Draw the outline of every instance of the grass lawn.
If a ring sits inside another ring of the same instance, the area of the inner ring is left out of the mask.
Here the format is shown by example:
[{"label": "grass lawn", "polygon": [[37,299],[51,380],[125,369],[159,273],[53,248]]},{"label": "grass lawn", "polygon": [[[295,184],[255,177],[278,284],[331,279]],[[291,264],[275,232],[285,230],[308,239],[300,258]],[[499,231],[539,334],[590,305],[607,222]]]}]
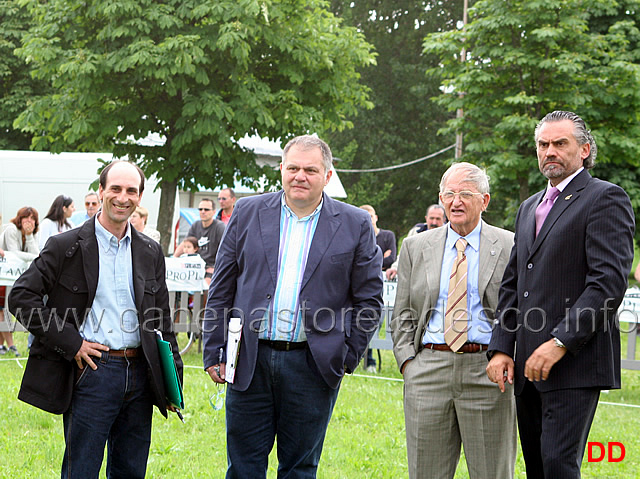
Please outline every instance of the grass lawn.
[{"label": "grass lawn", "polygon": [[[390,351],[382,351],[382,370],[377,376],[355,374],[344,379],[327,435],[318,477],[327,479],[342,478],[395,478],[407,477],[401,379]],[[155,412],[152,443],[147,478],[223,478],[226,466],[224,411],[214,411],[209,404],[209,398],[215,391],[215,386],[201,368],[201,359],[195,347],[184,358],[189,367],[185,369],[186,424],[182,424],[173,414],[167,421]],[[61,416],[50,415],[16,400],[25,361],[1,360],[0,365],[0,402],[3,408],[0,436],[0,478],[58,478],[64,444]],[[613,441],[624,443],[627,456],[619,463],[587,463],[586,458],[582,470],[584,478],[636,478],[640,469],[640,411],[636,408],[611,404],[640,405],[640,372],[623,370],[623,389],[602,394],[589,440],[605,443]],[[26,333],[16,333],[16,341],[21,352],[26,352]],[[520,453],[516,465],[516,477],[525,478],[524,464]],[[277,461],[272,453],[268,478],[276,478]],[[455,478],[467,478],[466,467],[462,458]]]}]

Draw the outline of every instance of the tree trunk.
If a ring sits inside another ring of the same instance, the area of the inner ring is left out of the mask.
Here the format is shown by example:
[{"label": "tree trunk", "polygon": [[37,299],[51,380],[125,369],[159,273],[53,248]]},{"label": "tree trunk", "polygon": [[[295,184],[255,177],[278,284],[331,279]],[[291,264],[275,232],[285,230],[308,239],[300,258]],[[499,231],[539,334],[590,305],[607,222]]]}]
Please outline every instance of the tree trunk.
[{"label": "tree trunk", "polygon": [[158,230],[161,234],[161,246],[165,255],[168,255],[171,240],[173,225],[173,219],[176,195],[177,187],[177,181],[160,180],[159,185],[161,192],[157,226]]},{"label": "tree trunk", "polygon": [[529,192],[528,176],[526,175],[519,175],[518,177],[519,189],[520,203],[524,202],[530,195]]}]

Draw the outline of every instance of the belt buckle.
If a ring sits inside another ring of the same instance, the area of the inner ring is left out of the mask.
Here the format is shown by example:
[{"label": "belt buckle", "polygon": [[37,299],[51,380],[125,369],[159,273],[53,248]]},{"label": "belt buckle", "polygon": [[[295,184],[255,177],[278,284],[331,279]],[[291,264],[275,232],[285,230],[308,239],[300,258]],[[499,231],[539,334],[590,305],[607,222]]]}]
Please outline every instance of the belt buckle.
[{"label": "belt buckle", "polygon": [[464,354],[463,350],[462,352],[462,347],[458,350],[453,352],[456,354]]}]

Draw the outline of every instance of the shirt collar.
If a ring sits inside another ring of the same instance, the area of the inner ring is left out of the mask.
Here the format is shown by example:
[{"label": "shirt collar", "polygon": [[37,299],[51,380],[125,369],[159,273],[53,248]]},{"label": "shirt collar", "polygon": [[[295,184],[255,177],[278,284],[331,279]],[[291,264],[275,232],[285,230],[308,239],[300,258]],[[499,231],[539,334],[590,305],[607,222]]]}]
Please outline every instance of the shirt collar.
[{"label": "shirt collar", "polygon": [[[482,220],[480,220],[475,228],[469,234],[464,237],[470,247],[471,246],[475,251],[479,251],[480,237],[482,222]],[[458,239],[463,237],[453,230],[449,222],[447,225],[447,231],[446,248],[455,248],[455,245]]]},{"label": "shirt collar", "polygon": [[[580,167],[578,170],[568,177],[559,183],[556,187],[560,192],[562,192],[572,180],[575,176],[577,176],[583,169],[584,171],[584,167]],[[552,186],[550,182],[550,180],[547,185],[547,192]]]},{"label": "shirt collar", "polygon": [[[290,217],[292,216],[296,218],[298,217],[295,214],[289,207],[286,203],[284,192],[283,191],[281,198],[281,202],[282,208],[285,214]],[[323,204],[323,195],[319,204],[313,212],[305,217],[297,219],[302,220],[310,219],[317,215],[321,211]]]},{"label": "shirt collar", "polygon": [[[104,251],[107,251],[113,246],[117,248],[118,244],[118,238],[110,232],[104,228],[98,220],[98,217],[103,213],[100,211],[94,216],[95,226],[95,232],[98,243]],[[129,222],[127,222],[126,230],[124,235],[121,241],[131,241],[131,226]]]}]

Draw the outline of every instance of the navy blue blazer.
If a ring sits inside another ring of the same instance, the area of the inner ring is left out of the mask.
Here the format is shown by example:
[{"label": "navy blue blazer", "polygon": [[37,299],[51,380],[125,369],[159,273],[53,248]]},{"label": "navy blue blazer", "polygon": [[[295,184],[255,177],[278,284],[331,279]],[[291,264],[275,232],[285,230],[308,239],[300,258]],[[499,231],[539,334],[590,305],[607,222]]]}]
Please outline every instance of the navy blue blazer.
[{"label": "navy blue blazer", "polygon": [[567,186],[555,202],[539,234],[535,237],[535,211],[546,191],[539,192],[523,202],[517,214],[515,242],[500,290],[497,315],[500,321],[493,331],[488,353],[500,351],[515,358],[515,393],[520,394],[525,383],[524,364],[536,348],[553,337],[557,337],[567,348],[567,354],[554,365],[547,380],[533,383],[541,391],[571,388],[593,388],[608,389],[620,387],[620,337],[615,314],[627,288],[627,279],[633,259],[633,237],[635,222],[631,203],[625,191],[616,185],[591,177],[587,170],[583,170]]},{"label": "navy blue blazer", "polygon": [[[382,254],[376,243],[371,221],[367,212],[333,199],[323,193],[323,205],[310,249],[301,287],[299,299],[308,342],[310,366],[318,372],[330,387],[337,388],[344,373],[353,371],[362,357],[371,337],[379,325],[382,302],[383,279],[381,274]],[[242,391],[247,389],[254,374],[258,345],[257,331],[276,290],[280,234],[281,192],[239,199],[218,250],[203,326],[203,357],[205,369],[218,363],[220,348],[226,348],[226,328],[230,317],[242,317],[243,325],[240,353],[233,388]]]}]

